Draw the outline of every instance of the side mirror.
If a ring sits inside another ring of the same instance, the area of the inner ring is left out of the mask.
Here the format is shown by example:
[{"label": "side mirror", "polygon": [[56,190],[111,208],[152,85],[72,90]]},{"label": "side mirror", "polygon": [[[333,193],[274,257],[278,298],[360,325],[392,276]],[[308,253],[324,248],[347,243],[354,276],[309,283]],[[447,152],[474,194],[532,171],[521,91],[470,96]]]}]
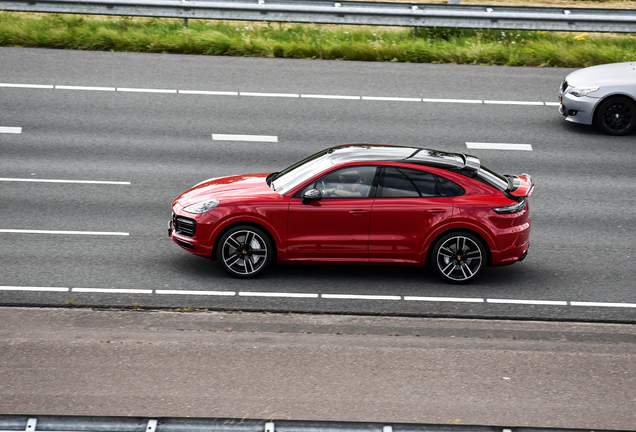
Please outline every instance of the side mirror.
[{"label": "side mirror", "polygon": [[310,203],[312,201],[320,201],[322,198],[322,193],[317,189],[311,189],[307,191],[303,195],[302,199],[302,203],[306,205]]}]

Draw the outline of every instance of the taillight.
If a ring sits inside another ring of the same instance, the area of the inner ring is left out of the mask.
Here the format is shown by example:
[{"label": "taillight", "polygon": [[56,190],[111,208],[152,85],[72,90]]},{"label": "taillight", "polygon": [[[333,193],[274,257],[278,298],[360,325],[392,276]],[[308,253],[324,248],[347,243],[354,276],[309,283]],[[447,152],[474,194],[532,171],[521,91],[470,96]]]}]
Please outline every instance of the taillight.
[{"label": "taillight", "polygon": [[522,199],[522,200],[516,203],[509,206],[496,208],[493,208],[493,211],[499,214],[512,214],[520,212],[524,209],[526,203],[526,199]]}]

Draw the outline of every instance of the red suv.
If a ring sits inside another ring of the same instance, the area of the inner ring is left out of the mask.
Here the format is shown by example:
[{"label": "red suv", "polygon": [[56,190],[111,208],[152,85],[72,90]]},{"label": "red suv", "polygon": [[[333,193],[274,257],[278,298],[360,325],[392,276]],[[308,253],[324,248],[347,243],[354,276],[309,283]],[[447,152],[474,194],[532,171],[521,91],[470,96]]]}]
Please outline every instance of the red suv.
[{"label": "red suv", "polygon": [[474,279],[486,265],[495,266],[512,264],[525,259],[529,244],[530,223],[528,199],[535,187],[530,175],[500,175],[485,167],[473,156],[414,147],[373,144],[349,144],[329,148],[313,155],[280,172],[230,176],[206,180],[178,196],[173,202],[169,236],[181,247],[194,254],[217,260],[231,276],[246,278],[255,276],[274,263],[306,263],[313,262],[353,264],[432,265],[444,280],[454,283],[465,283]]}]

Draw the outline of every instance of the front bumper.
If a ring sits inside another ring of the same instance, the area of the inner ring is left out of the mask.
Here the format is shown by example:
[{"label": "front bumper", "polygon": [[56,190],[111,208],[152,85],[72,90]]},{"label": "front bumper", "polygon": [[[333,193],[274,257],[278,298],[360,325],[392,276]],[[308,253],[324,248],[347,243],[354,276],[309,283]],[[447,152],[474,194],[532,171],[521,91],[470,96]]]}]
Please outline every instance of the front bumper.
[{"label": "front bumper", "polygon": [[576,123],[591,125],[594,119],[594,110],[599,101],[599,99],[586,96],[580,97],[576,97],[570,94],[567,91],[564,93],[559,92],[559,98],[560,104],[559,109],[559,113],[565,116],[565,120]]},{"label": "front bumper", "polygon": [[209,226],[199,224],[193,219],[185,215],[180,214],[181,207],[177,205],[173,207],[173,215],[170,221],[168,231],[168,235],[177,245],[191,253],[197,255],[211,258],[212,254],[212,248],[209,244]]}]

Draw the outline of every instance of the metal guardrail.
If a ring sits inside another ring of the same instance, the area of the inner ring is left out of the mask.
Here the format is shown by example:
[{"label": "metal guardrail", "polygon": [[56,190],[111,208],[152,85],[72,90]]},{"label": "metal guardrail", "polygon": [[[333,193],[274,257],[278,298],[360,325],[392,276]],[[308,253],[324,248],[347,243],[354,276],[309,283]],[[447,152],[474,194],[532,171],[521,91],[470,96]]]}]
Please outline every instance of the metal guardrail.
[{"label": "metal guardrail", "polygon": [[446,4],[380,3],[324,0],[100,0],[0,0],[0,10],[7,11],[155,17],[168,18],[228,20],[357,25],[462,28],[595,32],[636,33],[636,10],[516,7]]},{"label": "metal guardrail", "polygon": [[[409,424],[386,425],[374,423],[286,421],[278,421],[235,419],[221,419],[158,417],[151,418],[135,417],[96,417],[56,416],[36,416],[0,415],[0,432],[585,432],[589,432],[589,429],[568,429],[521,427],[483,426],[453,425]],[[595,429],[595,432],[613,432],[609,430]]]}]

